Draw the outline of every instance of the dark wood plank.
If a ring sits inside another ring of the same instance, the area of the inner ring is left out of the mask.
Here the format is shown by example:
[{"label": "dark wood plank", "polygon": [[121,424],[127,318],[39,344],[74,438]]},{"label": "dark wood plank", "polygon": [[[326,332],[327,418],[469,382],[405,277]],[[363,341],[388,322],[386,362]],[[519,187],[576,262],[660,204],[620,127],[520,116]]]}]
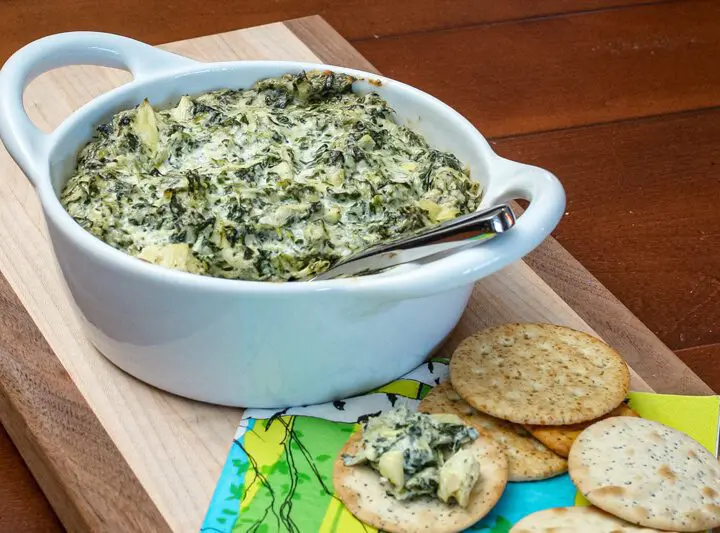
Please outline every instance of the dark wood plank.
[{"label": "dark wood plank", "polygon": [[[643,375],[649,383],[655,384],[657,392],[696,395],[711,394],[720,390],[720,384],[716,378],[717,370],[699,365],[689,366],[681,351],[677,353],[676,361],[666,359],[666,364],[658,364],[657,354],[666,353],[668,348],[641,320],[631,313],[623,303],[611,293],[584,267],[577,261],[567,261],[568,251],[554,239],[549,239],[525,258],[525,262],[588,323],[597,331],[602,331],[603,338],[623,355],[637,372]],[[577,280],[584,280],[579,286]]]},{"label": "dark wood plank", "polygon": [[[568,214],[554,234],[565,246],[672,349],[720,341],[718,296],[720,288],[716,273],[720,271],[720,254],[707,252],[720,249],[716,204],[720,194],[720,165],[717,148],[720,138],[720,110],[706,110],[657,119],[653,118],[557,132],[543,133],[494,141],[497,149],[506,156],[551,169],[561,178],[568,192]],[[346,63],[367,69],[367,61],[346,44],[331,44],[327,39],[313,48],[320,54],[342,53]],[[587,294],[574,299],[572,291],[560,295],[576,309],[586,308],[591,315],[581,315],[590,322],[601,319],[601,308],[584,304]],[[556,272],[554,254],[543,255],[551,272]],[[304,34],[310,33],[297,23],[291,23],[294,31]],[[549,283],[558,291],[562,280]],[[533,259],[532,264],[540,272],[543,266]],[[666,225],[673,220],[671,231]]]},{"label": "dark wood plank", "polygon": [[716,391],[720,391],[720,343],[687,348],[677,351],[678,356],[691,368],[696,372],[702,372],[705,377],[708,384]]},{"label": "dark wood plank", "polygon": [[302,41],[308,46],[318,58],[327,63],[333,63],[370,72],[380,73],[372,63],[359,54],[347,40],[330,24],[323,18],[319,16],[310,16],[286,21],[285,25]]},{"label": "dark wood plank", "polygon": [[720,105],[720,70],[716,67],[720,53],[720,40],[717,36],[720,23],[720,3],[715,0],[699,0],[657,4],[620,9],[425,34],[368,40],[354,43],[358,50],[384,74],[419,87],[442,99],[465,115],[488,136],[504,136]]},{"label": "dark wood plank", "polygon": [[[115,532],[122,531],[169,531],[167,524],[71,379],[40,333],[5,279],[0,274],[0,308],[4,310],[0,318],[0,419],[64,525],[69,531]],[[25,531],[21,528],[10,531]]]},{"label": "dark wood plank", "polygon": [[46,533],[61,533],[63,529],[55,514],[32,476],[28,470],[5,430],[0,425],[0,481],[0,532]]},{"label": "dark wood plank", "polygon": [[[561,178],[568,194],[567,215],[554,233],[558,241],[673,350],[720,342],[720,280],[720,232],[717,203],[720,198],[720,110],[704,111],[497,140],[493,143],[500,154],[551,169]],[[576,309],[582,302],[574,302],[570,293],[560,293]],[[599,317],[600,309],[590,309]]]},{"label": "dark wood plank", "polygon": [[158,44],[316,14],[322,15],[347,38],[366,38],[512,20],[570,12],[604,9],[642,3],[654,3],[658,0],[514,0],[510,2],[491,0],[399,0],[391,2],[384,0],[352,0],[337,2],[322,0],[269,0],[258,2],[239,2],[232,0],[216,0],[202,3],[177,0],[126,0],[114,2],[97,2],[93,0],[6,0],[0,3],[0,26],[3,37],[0,47],[0,60],[4,60],[15,50],[31,40],[56,32],[87,29],[125,34],[154,44]]},{"label": "dark wood plank", "polygon": [[[556,292],[592,327],[604,338],[623,353],[633,367],[658,391],[688,394],[711,394],[712,390],[671,352],[657,337],[564,248],[550,237],[542,245],[526,258],[527,262],[544,281]],[[342,59],[342,64],[377,72],[374,68],[369,68],[367,60],[337,34],[327,32],[322,40],[308,41],[309,46],[322,59],[327,61]],[[285,23],[291,30],[301,37],[311,32],[314,18]],[[533,162],[531,153],[518,152],[505,154],[524,161]],[[560,158],[564,152],[563,145],[548,143]],[[657,365],[657,358],[660,354],[667,362],[663,365]],[[555,170],[551,164],[547,167]]]}]

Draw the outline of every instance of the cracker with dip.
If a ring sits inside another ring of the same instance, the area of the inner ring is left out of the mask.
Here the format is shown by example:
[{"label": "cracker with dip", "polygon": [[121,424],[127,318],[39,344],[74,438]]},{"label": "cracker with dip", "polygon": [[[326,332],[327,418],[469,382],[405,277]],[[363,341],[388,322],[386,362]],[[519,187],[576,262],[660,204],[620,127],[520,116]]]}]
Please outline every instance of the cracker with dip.
[{"label": "cracker with dip", "polygon": [[506,485],[508,473],[507,460],[502,448],[486,433],[464,424],[460,418],[451,414],[433,415],[409,412],[406,408],[396,408],[371,419],[349,441],[336,461],[333,479],[336,493],[351,512],[363,522],[390,533],[409,533],[417,531],[430,531],[438,533],[453,533],[470,527],[487,514],[500,498]]},{"label": "cracker with dip", "polygon": [[[450,381],[438,384],[419,405],[420,419],[460,423],[466,432],[472,427],[480,439],[493,440],[509,465],[509,479],[541,479],[558,473],[552,469],[564,469],[565,461],[520,424],[525,424],[557,449],[569,455],[570,476],[580,491],[599,508],[555,509],[522,521],[513,531],[655,531],[694,531],[720,525],[720,463],[692,438],[660,423],[644,420],[623,403],[629,388],[629,369],[620,355],[601,340],[572,329],[544,324],[509,324],[474,334],[461,343],[450,362]],[[363,429],[351,438],[335,465],[335,491],[350,511],[362,521],[390,532],[437,531],[462,531],[462,521],[451,518],[456,511],[466,520],[470,494],[485,493],[486,498],[478,500],[477,515],[488,513],[487,501],[497,494],[482,487],[497,487],[497,452],[487,455],[483,466],[481,454],[477,454],[471,470],[455,472],[465,497],[453,499],[438,485],[415,495],[405,489],[408,462],[413,456],[407,449],[408,438],[432,440],[432,432],[418,424],[405,435],[394,411],[366,422]],[[430,468],[441,469],[451,455],[438,454]],[[479,474],[481,465],[493,473],[487,477]],[[383,453],[379,455],[375,448],[380,437]],[[392,462],[383,454],[394,454]]]}]

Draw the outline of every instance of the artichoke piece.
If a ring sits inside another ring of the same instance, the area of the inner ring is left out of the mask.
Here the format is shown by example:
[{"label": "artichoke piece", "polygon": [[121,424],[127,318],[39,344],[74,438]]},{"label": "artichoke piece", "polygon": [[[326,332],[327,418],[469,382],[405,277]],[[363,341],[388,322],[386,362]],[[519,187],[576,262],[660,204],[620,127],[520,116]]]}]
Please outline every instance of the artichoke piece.
[{"label": "artichoke piece", "polygon": [[451,498],[455,500],[460,506],[466,507],[472,490],[480,476],[480,466],[473,454],[472,448],[464,448],[449,457],[440,469],[439,476],[439,487],[437,493],[438,497],[448,504]]},{"label": "artichoke piece", "polygon": [[133,124],[133,128],[137,136],[149,150],[151,154],[155,154],[158,146],[159,134],[155,112],[147,99],[145,99],[142,104],[138,107]]}]

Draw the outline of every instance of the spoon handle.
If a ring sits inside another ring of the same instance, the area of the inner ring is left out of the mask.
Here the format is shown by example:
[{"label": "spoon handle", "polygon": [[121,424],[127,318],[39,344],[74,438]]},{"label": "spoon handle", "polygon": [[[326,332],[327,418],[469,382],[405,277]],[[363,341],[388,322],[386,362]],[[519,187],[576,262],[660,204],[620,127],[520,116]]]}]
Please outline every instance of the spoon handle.
[{"label": "spoon handle", "polygon": [[332,279],[337,277],[372,273],[394,266],[422,259],[457,248],[478,244],[510,229],[515,224],[515,216],[509,205],[501,205],[464,215],[438,225],[404,237],[363,250],[335,264],[328,270],[311,279],[313,281]]}]

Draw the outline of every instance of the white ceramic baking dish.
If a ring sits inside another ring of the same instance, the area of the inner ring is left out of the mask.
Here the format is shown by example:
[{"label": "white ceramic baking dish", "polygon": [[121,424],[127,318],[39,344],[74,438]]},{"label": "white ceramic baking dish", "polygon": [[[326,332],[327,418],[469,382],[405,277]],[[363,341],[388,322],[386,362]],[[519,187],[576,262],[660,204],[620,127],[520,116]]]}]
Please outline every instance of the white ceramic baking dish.
[{"label": "white ceramic baking dish", "polygon": [[[273,407],[320,402],[365,391],[397,377],[421,362],[451,331],[464,310],[474,282],[521,258],[547,237],[562,216],[566,199],[558,179],[543,169],[506,160],[496,155],[481,134],[462,116],[432,96],[397,81],[346,68],[297,62],[249,61],[203,64],[118,35],[76,31],[46,37],[27,45],[11,57],[0,71],[0,136],[10,154],[32,182],[41,202],[55,254],[91,342],[111,361],[134,376],[160,388],[195,399],[234,406]],[[472,168],[472,176],[483,184],[483,207],[514,198],[529,199],[529,206],[512,230],[483,245],[428,264],[373,276],[317,282],[270,283],[217,279],[184,273],[145,263],[113,248],[83,230],[64,210],[57,197],[74,166],[77,150],[92,137],[95,127],[117,111],[135,106],[146,97],[156,106],[175,102],[184,94],[194,94],[225,87],[247,87],[260,78],[320,67],[382,82],[380,86],[358,80],[357,91],[378,91],[396,111],[398,119],[423,134],[434,147],[451,151]],[[135,80],[95,99],[72,114],[51,134],[42,133],[28,118],[21,103],[24,89],[33,78],[48,70],[72,64],[90,64],[123,68],[131,72]]]}]

